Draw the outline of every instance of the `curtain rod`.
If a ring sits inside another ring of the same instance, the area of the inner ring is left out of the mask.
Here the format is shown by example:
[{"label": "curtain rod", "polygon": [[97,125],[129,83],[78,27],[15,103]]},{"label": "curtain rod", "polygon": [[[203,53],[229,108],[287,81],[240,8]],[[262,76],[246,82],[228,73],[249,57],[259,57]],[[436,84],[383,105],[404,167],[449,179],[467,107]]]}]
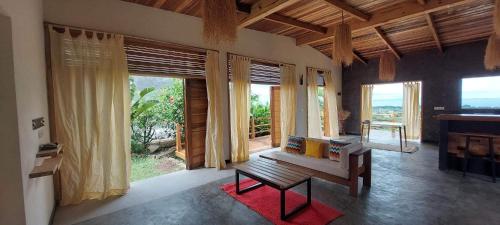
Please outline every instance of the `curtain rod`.
[{"label": "curtain rod", "polygon": [[215,51],[219,53],[219,50],[212,49],[199,47],[191,46],[183,44],[179,44],[165,41],[158,40],[142,37],[124,34],[118,33],[109,32],[100,30],[87,28],[83,27],[73,26],[55,23],[47,21],[44,21],[44,26],[52,25],[70,29],[79,30],[83,30],[101,33],[110,34],[117,34],[122,35],[125,37],[131,38],[140,39],[147,41],[156,42],[181,46],[189,48],[196,49],[203,51],[212,50],[210,51]]},{"label": "curtain rod", "polygon": [[251,59],[253,61],[264,63],[266,63],[275,64],[279,66],[280,65],[289,65],[296,66],[295,64],[279,62],[279,61],[270,60],[266,59],[253,57],[251,56],[247,56],[239,54],[228,52],[228,55],[234,55],[238,56],[247,57]]},{"label": "curtain rod", "polygon": [[325,73],[327,71],[332,71],[329,69],[323,69],[315,67],[307,66],[306,69],[310,69],[308,68],[314,69],[321,73]]}]

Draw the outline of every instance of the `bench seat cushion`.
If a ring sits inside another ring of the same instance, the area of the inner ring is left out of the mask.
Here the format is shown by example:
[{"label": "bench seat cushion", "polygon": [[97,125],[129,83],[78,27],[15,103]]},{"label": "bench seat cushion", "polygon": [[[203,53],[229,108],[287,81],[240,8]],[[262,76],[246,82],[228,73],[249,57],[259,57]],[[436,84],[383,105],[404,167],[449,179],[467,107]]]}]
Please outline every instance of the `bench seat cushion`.
[{"label": "bench seat cushion", "polygon": [[[349,178],[349,173],[348,168],[343,168],[340,162],[333,161],[326,158],[313,158],[302,155],[289,153],[280,151],[274,151],[265,155],[270,158],[271,158],[293,164],[307,168],[330,174],[347,179]],[[361,166],[363,161],[361,156],[358,164]]]}]

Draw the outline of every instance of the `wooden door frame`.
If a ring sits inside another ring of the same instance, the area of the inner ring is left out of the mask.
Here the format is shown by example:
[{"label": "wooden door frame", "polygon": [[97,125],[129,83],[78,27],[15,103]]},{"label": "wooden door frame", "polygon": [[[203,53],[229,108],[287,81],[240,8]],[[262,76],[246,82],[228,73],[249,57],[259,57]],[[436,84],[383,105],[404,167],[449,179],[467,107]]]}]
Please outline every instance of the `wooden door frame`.
[{"label": "wooden door frame", "polygon": [[[271,139],[271,145],[273,148],[280,147],[281,144],[279,142],[278,145],[274,145],[273,140],[273,134],[276,132],[274,124],[276,117],[275,113],[273,113],[274,105],[274,101],[273,88],[277,88],[279,92],[280,92],[281,89],[282,88],[278,85],[274,85],[270,86],[270,103],[271,121],[270,120],[271,127],[270,131]],[[280,141],[281,139],[281,131],[280,133]],[[282,93],[280,93],[280,99],[281,98],[281,94]],[[281,103],[281,99],[280,100],[280,104]],[[281,125],[280,128],[281,130]],[[278,122],[280,122],[279,120]]]}]

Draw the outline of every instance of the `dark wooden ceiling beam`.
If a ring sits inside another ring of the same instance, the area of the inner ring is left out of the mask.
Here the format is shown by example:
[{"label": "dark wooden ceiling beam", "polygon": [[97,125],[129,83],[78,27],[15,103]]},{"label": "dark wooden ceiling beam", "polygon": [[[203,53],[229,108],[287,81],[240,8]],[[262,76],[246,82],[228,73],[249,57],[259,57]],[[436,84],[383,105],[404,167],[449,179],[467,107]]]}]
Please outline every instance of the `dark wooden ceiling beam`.
[{"label": "dark wooden ceiling beam", "polygon": [[367,61],[357,53],[353,51],[353,54],[356,59],[365,65],[367,65]]},{"label": "dark wooden ceiling beam", "polygon": [[339,0],[321,0],[324,2],[334,7],[344,11],[353,17],[359,20],[364,21],[368,21],[370,17],[370,16],[360,11],[349,5],[343,1]]},{"label": "dark wooden ceiling beam", "polygon": [[250,14],[239,23],[238,28],[243,28],[261,20],[270,15],[296,3],[301,0],[260,0],[252,5],[251,11]]},{"label": "dark wooden ceiling beam", "polygon": [[321,34],[325,34],[327,32],[327,28],[322,26],[317,25],[305,22],[289,17],[281,15],[275,13],[268,16],[264,18],[264,19],[279,23],[286,25],[311,31],[316,32]]},{"label": "dark wooden ceiling beam", "polygon": [[[428,0],[424,6],[416,2],[410,1],[394,5],[377,11],[373,13],[369,20],[365,22],[361,21],[356,21],[349,23],[353,32],[368,29],[372,29],[384,25],[388,23],[423,15],[426,14],[473,2],[475,0]],[[334,26],[328,28],[327,34],[315,34],[296,39],[297,45],[311,44],[317,42],[326,40],[332,38],[334,34]]]},{"label": "dark wooden ceiling beam", "polygon": [[429,14],[427,14],[425,15],[427,23],[431,32],[436,43],[436,45],[440,52],[442,53],[443,51],[440,39],[438,33],[431,15]]},{"label": "dark wooden ceiling beam", "polygon": [[153,7],[156,8],[160,8],[165,4],[167,0],[158,0],[154,3]]},{"label": "dark wooden ceiling beam", "polygon": [[193,2],[186,0],[182,1],[178,2],[179,3],[175,5],[173,9],[176,12],[181,12],[188,6]]},{"label": "dark wooden ceiling beam", "polygon": [[399,53],[398,53],[396,49],[387,37],[385,36],[380,27],[376,27],[374,28],[375,32],[385,44],[388,48],[396,57],[396,58],[400,59],[401,57]]}]

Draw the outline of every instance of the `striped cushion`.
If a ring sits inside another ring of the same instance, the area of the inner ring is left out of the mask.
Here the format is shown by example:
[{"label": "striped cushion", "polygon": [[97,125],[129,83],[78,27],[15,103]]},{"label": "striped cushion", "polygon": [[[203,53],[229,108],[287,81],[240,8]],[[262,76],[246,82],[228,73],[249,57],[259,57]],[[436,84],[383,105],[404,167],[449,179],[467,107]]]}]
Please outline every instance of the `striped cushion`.
[{"label": "striped cushion", "polygon": [[306,138],[294,136],[289,136],[286,148],[285,148],[287,152],[292,153],[299,154],[303,154],[304,152],[302,146]]},{"label": "striped cushion", "polygon": [[342,142],[331,140],[329,141],[329,146],[328,151],[329,149],[329,159],[333,161],[340,161],[341,155],[342,150],[344,150],[344,146],[348,145],[349,143]]}]

